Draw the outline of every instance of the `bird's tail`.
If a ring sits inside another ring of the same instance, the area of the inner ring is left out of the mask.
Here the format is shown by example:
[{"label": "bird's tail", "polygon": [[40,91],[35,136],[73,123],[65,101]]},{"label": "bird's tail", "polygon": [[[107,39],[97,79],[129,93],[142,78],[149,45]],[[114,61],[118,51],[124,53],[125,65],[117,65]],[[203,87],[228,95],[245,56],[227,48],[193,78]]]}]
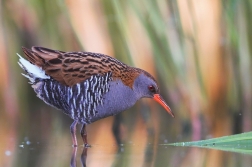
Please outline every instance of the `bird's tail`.
[{"label": "bird's tail", "polygon": [[22,75],[29,79],[31,84],[32,84],[38,79],[47,79],[51,78],[49,76],[45,74],[45,72],[42,68],[35,65],[31,63],[18,54],[17,55],[19,56],[19,60],[18,63],[22,69],[27,73],[25,74],[22,73]]}]

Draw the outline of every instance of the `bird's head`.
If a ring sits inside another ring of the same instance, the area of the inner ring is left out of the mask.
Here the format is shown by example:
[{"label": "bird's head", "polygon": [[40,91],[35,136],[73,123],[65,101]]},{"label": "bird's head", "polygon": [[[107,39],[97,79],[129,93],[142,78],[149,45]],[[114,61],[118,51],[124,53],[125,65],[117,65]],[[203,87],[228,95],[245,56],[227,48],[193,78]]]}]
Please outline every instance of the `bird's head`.
[{"label": "bird's head", "polygon": [[159,88],[158,87],[157,83],[153,77],[148,73],[144,71],[138,75],[139,76],[135,78],[133,86],[133,91],[137,94],[139,98],[147,97],[148,98],[152,98],[156,101],[163,107],[164,107],[167,112],[173,117],[174,117],[174,115],[173,113],[162,97],[161,97]]}]

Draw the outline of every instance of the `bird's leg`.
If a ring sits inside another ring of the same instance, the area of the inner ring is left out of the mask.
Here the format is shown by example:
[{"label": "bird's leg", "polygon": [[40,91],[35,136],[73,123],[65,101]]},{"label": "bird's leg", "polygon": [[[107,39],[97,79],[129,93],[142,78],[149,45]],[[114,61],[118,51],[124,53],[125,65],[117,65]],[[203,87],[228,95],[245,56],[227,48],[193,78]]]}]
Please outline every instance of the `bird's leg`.
[{"label": "bird's leg", "polygon": [[84,146],[81,156],[81,162],[83,167],[86,167],[87,153],[87,149],[89,148],[85,147]]},{"label": "bird's leg", "polygon": [[74,147],[73,150],[71,158],[70,165],[72,167],[77,167],[76,163],[76,159],[77,147]]},{"label": "bird's leg", "polygon": [[81,134],[84,144],[85,147],[90,147],[90,145],[88,143],[87,138],[86,125],[87,124],[83,124],[82,128],[81,129]]},{"label": "bird's leg", "polygon": [[73,147],[77,147],[76,131],[76,126],[78,122],[78,121],[75,120],[71,125],[70,128],[71,135],[72,137]]}]

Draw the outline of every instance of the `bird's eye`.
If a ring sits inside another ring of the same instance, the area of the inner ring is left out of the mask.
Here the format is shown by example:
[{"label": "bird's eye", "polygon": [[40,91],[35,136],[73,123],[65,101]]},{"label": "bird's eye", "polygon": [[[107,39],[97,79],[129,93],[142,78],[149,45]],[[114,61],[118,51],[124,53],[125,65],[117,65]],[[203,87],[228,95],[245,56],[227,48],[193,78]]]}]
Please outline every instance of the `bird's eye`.
[{"label": "bird's eye", "polygon": [[148,86],[148,88],[150,92],[155,93],[156,91],[155,87],[153,85],[149,85],[151,86]]}]

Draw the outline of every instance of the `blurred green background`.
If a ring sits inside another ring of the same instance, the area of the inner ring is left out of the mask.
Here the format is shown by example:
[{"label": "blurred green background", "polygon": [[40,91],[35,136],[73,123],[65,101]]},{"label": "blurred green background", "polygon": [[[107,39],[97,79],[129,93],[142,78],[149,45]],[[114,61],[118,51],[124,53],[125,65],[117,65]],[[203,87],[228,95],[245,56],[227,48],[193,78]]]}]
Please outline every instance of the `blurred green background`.
[{"label": "blurred green background", "polygon": [[[252,103],[252,79],[251,75],[252,51],[252,1],[218,0],[130,0],[126,1],[110,0],[6,0],[1,0],[0,5],[0,131],[0,166],[17,166],[21,161],[17,151],[17,146],[28,141],[34,142],[38,141],[47,145],[66,145],[71,150],[71,140],[69,129],[72,120],[57,110],[48,106],[36,97],[26,78],[21,75],[22,69],[17,65],[18,58],[15,53],[23,54],[20,47],[41,46],[64,51],[85,51],[103,53],[115,57],[127,64],[144,69],[154,75],[157,79],[161,89],[161,93],[175,114],[176,118],[171,118],[163,109],[150,99],[144,99],[140,101],[132,108],[115,117],[111,117],[95,122],[87,127],[90,144],[109,145],[117,145],[123,143],[135,143],[138,147],[129,147],[127,152],[148,152],[145,146],[149,143],[153,143],[152,166],[162,163],[162,159],[158,158],[157,145],[168,142],[191,141],[251,131],[252,125],[252,115],[251,111]],[[191,164],[188,166],[228,166],[227,156],[221,152],[209,151],[202,163],[197,163],[191,159],[182,159],[181,162]],[[43,155],[49,150],[45,148],[32,162],[28,155],[21,159],[25,166],[37,166],[38,160],[46,161],[51,158]],[[118,147],[110,147],[109,152],[116,152]],[[7,156],[6,150],[11,151],[13,156]],[[252,161],[243,161],[244,165],[249,165]],[[171,153],[171,157],[176,158],[175,153]],[[88,159],[95,159],[95,154]]]}]

